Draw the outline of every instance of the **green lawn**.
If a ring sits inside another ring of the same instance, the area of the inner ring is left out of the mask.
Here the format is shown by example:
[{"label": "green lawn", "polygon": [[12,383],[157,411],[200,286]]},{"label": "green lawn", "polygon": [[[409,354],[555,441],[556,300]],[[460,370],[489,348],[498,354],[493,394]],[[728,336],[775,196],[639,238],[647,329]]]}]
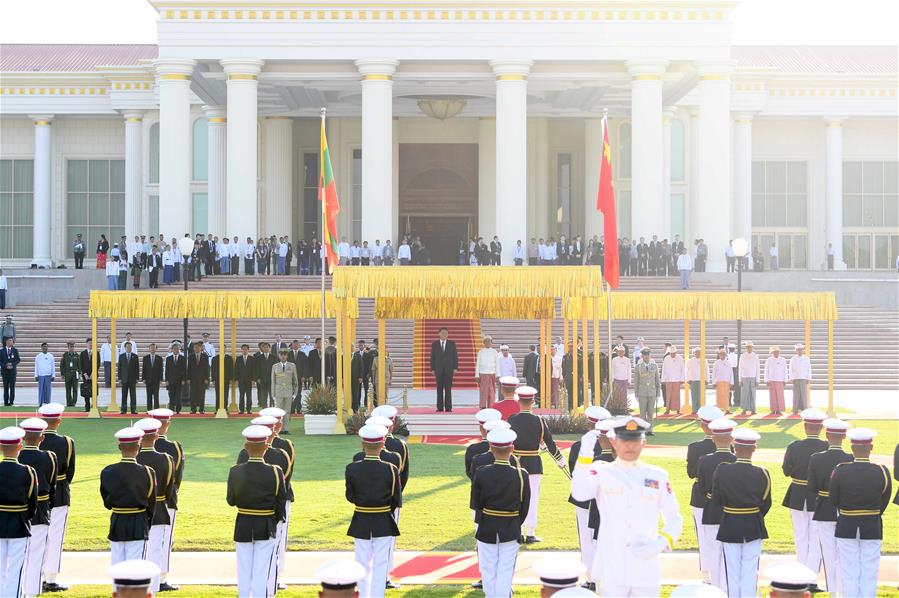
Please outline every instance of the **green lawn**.
[{"label": "green lawn", "polygon": [[[244,420],[175,421],[170,436],[183,442],[187,458],[174,550],[233,550],[232,533],[235,511],[224,502],[227,472],[243,443],[239,431],[247,424]],[[462,471],[463,447],[411,444],[412,475],[404,499],[399,550],[473,550],[474,540],[468,501],[469,483]],[[351,540],[345,534],[352,510],[343,497],[343,470],[360,443],[355,437],[307,437],[296,435],[297,458],[294,480],[295,498],[288,545],[291,550],[352,550]],[[108,512],[102,508],[98,489],[100,469],[118,459],[113,434],[126,420],[66,420],[62,431],[75,437],[78,463],[66,538],[66,550],[107,550]],[[556,549],[575,550],[577,545],[573,507],[567,501],[569,482],[548,460],[541,498],[539,532],[544,541],[534,546],[539,550]],[[668,469],[685,518],[684,532],[677,549],[697,548],[688,503],[690,485],[682,458],[647,460]],[[771,538],[765,543],[766,552],[790,552],[792,548],[789,514],[785,508],[775,505],[766,521]],[[683,445],[696,437],[696,424],[667,423],[659,425],[653,443]],[[796,425],[762,423],[763,447],[780,448],[798,433]],[[899,525],[894,511],[885,519],[884,552],[899,553]],[[787,486],[777,467],[772,467],[775,503],[779,505]],[[881,441],[889,432],[881,427],[880,452],[892,452]]]}]

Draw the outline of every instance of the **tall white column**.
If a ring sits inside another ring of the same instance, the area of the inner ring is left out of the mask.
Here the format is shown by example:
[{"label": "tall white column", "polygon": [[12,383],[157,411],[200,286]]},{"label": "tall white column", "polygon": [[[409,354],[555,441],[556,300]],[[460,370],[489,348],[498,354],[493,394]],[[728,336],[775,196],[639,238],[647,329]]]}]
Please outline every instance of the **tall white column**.
[{"label": "tall white column", "polygon": [[160,106],[160,139],[159,192],[160,230],[167,236],[182,237],[185,233],[192,232],[190,182],[191,184],[190,125],[190,81],[195,62],[191,60],[159,59],[155,62]]},{"label": "tall white column", "polygon": [[292,118],[275,116],[265,118],[263,125],[265,168],[265,207],[264,230],[268,234],[293,236],[292,201],[293,167],[292,136]]},{"label": "tall white column", "polygon": [[673,236],[671,232],[671,120],[676,116],[676,108],[672,107],[666,107],[663,111],[663,140],[662,144],[663,148],[662,177],[662,227],[659,233],[659,239],[668,238],[673,241]]},{"label": "tall white column", "polygon": [[828,118],[826,123],[825,174],[825,193],[826,197],[825,208],[825,249],[827,243],[831,243],[834,251],[834,270],[843,270],[847,267],[843,259],[843,221],[842,217],[843,201],[842,191],[843,187],[842,175],[843,171],[843,137],[842,118]]},{"label": "tall white column", "polygon": [[733,145],[734,157],[733,187],[734,193],[733,207],[734,211],[734,220],[733,238],[742,238],[751,244],[752,226],[752,183],[751,179],[752,167],[752,121],[753,115],[749,113],[737,113],[734,117],[734,141]]},{"label": "tall white column", "polygon": [[630,61],[627,65],[632,78],[631,93],[632,166],[631,187],[632,238],[644,237],[647,243],[653,235],[663,234],[663,180],[662,77],[668,62],[652,61]]},{"label": "tall white column", "polygon": [[48,268],[52,268],[51,251],[51,193],[52,145],[52,115],[32,115],[35,136],[34,145],[33,218],[33,252],[32,265]]},{"label": "tall white column", "polygon": [[701,175],[699,156],[699,111],[697,106],[690,110],[690,131],[688,139],[689,157],[688,165],[689,173],[689,192],[685,208],[685,228],[684,243],[691,251],[695,240],[699,224],[699,191]]},{"label": "tall white column", "polygon": [[591,239],[594,235],[601,236],[603,232],[603,216],[596,208],[599,183],[599,172],[601,167],[603,135],[601,119],[585,119],[584,123],[585,137],[585,165],[584,169],[585,179],[584,196],[584,241]]},{"label": "tall white column", "polygon": [[203,110],[207,120],[207,174],[208,224],[209,230],[196,232],[210,232],[214,234],[222,235],[227,232],[226,209],[227,204],[226,199],[226,125],[227,121],[225,108],[220,106],[203,106]]},{"label": "tall white column", "polygon": [[140,221],[143,183],[142,176],[142,124],[143,111],[127,111],[123,114],[125,122],[125,233],[127,239],[132,239],[143,230]]},{"label": "tall white column", "polygon": [[503,245],[502,265],[511,264],[516,241],[520,239],[525,246],[527,241],[527,76],[534,61],[528,60],[495,60],[490,63],[496,77],[496,197],[495,227],[496,233]]},{"label": "tall white column", "polygon": [[479,181],[478,202],[478,226],[472,231],[475,236],[481,235],[491,239],[496,228],[496,140],[496,120],[492,117],[484,117],[479,119],[478,128]]},{"label": "tall white column", "polygon": [[361,224],[362,236],[359,242],[368,241],[370,245],[377,239],[396,239],[397,216],[393,208],[393,125],[392,98],[393,76],[399,63],[391,59],[363,59],[355,63],[361,75],[362,101],[362,206]]},{"label": "tall white column", "polygon": [[257,222],[258,208],[257,184],[258,146],[257,95],[258,77],[263,65],[263,60],[243,59],[225,59],[220,62],[227,76],[227,120],[226,193],[226,229],[220,232],[243,239],[248,237],[256,238],[259,231]]},{"label": "tall white column", "polygon": [[708,248],[707,271],[725,271],[726,265],[724,253],[731,235],[731,151],[730,128],[731,123],[730,104],[730,73],[734,67],[729,63],[699,64],[700,82],[698,86],[699,104],[698,140],[699,170],[700,174],[698,204],[690,207],[696,216],[696,227],[692,230],[694,238],[702,238]]}]

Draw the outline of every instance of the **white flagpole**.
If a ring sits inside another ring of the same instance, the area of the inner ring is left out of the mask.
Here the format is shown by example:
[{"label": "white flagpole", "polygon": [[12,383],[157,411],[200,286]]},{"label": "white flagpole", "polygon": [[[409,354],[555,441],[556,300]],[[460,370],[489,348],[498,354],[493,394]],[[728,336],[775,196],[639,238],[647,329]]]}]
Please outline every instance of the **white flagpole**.
[{"label": "white flagpole", "polygon": [[[325,338],[325,317],[326,311],[325,288],[326,251],[325,244],[325,233],[327,225],[326,216],[326,207],[324,199],[325,194],[323,177],[320,176],[319,190],[322,213],[322,247],[320,251],[321,265],[320,263],[321,289],[321,344],[324,348]],[[325,367],[324,350],[319,348],[320,370],[320,384],[325,385]],[[321,122],[322,130],[324,131],[326,115],[326,108],[321,107]],[[320,172],[322,172],[324,167],[323,162],[324,158],[323,151],[324,148],[320,148]]]},{"label": "white flagpole", "polygon": [[[612,361],[613,357],[612,334],[612,288],[606,279],[607,326],[607,337],[609,350],[608,357],[608,396],[606,400],[606,407],[613,396],[614,390],[613,383]],[[602,124],[602,138],[605,139],[605,133],[607,129],[608,108],[604,109]],[[604,257],[608,254],[610,240],[605,240]],[[612,250],[618,252],[617,238],[615,239],[615,245]]]}]

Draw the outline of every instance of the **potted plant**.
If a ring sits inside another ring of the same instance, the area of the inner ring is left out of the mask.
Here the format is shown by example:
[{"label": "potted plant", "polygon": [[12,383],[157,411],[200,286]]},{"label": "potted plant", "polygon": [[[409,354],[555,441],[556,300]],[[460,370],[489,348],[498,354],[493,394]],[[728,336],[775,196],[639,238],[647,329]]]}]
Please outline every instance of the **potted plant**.
[{"label": "potted plant", "polygon": [[316,385],[309,392],[304,410],[304,427],[306,435],[315,435],[332,434],[337,420],[337,408],[336,389],[330,385]]}]

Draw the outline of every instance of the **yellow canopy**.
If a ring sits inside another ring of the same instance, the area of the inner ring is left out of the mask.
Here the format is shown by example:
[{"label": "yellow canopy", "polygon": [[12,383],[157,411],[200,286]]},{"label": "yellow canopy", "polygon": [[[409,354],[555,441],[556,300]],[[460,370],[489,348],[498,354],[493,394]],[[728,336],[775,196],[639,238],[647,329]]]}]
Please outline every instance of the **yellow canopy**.
[{"label": "yellow canopy", "polygon": [[438,297],[434,298],[381,298],[376,300],[374,316],[378,319],[460,319],[464,320],[479,319],[550,319],[555,317],[555,298],[531,298],[527,297],[511,298],[452,298]]}]

